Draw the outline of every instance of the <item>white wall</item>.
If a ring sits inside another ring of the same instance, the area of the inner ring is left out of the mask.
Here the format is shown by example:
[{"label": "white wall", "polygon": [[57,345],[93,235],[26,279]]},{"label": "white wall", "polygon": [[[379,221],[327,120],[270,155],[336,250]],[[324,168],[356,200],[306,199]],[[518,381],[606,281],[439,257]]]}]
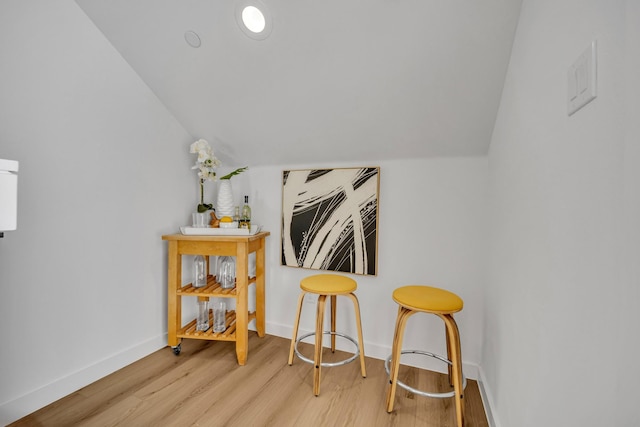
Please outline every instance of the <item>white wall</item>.
[{"label": "white wall", "polygon": [[0,424],[4,425],[129,363],[166,344],[166,249],[159,237],[185,223],[197,197],[197,184],[192,171],[188,145],[192,139],[181,127],[72,0],[0,2],[0,157],[20,161],[18,231],[5,233],[0,245]]},{"label": "white wall", "polygon": [[[480,358],[482,338],[482,292],[485,274],[485,214],[487,158],[463,158],[395,161],[382,161],[374,165],[335,164],[256,167],[249,172],[252,187],[249,191],[254,218],[271,232],[267,248],[267,333],[290,338],[301,278],[318,271],[281,266],[280,234],[281,230],[281,183],[283,170],[322,167],[380,166],[379,268],[378,276],[353,276],[359,285],[357,293],[361,306],[366,355],[385,359],[390,353],[397,306],[390,297],[394,288],[409,284],[427,284],[443,287],[458,293],[465,301],[465,308],[457,317],[461,331],[464,360],[470,377],[475,377],[476,366]],[[434,316],[415,315],[408,324],[404,348],[431,349],[445,355],[443,323]],[[339,318],[345,330],[356,337],[350,301],[339,302]],[[313,305],[306,304],[300,329],[313,330]],[[443,365],[424,363],[433,369],[443,370]]]},{"label": "white wall", "polygon": [[[524,0],[489,157],[489,202],[491,255],[485,301],[484,351],[481,364],[498,426],[631,426],[640,423],[637,407],[638,364],[635,357],[640,349],[637,329],[640,319],[637,309],[640,217],[638,129],[638,24],[640,17],[638,2],[602,0]],[[598,98],[569,118],[566,111],[567,69],[594,38],[598,44]]]},{"label": "white wall", "polygon": [[640,84],[637,80],[640,63],[640,25],[640,1],[626,0],[625,21],[624,81],[628,84],[625,85],[625,118],[623,175],[622,248],[622,269],[620,285],[617,298],[618,309],[617,316],[617,324],[625,326],[617,329],[617,344],[624,350],[615,370],[616,380],[615,386],[616,394],[615,412],[617,426],[640,425],[640,416],[637,410],[639,392],[636,385],[640,379],[640,367],[637,356],[640,345],[640,334],[637,329],[640,324],[640,312],[637,305],[640,300],[640,152],[640,97]]}]

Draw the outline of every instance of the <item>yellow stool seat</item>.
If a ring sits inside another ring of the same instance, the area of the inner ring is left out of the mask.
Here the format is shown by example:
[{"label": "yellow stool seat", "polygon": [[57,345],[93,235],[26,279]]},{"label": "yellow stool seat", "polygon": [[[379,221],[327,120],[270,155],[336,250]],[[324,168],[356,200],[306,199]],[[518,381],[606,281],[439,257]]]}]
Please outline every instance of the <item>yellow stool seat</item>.
[{"label": "yellow stool seat", "polygon": [[320,274],[301,279],[300,286],[303,291],[314,293],[316,294],[331,295],[347,294],[353,292],[357,289],[357,282],[349,277],[331,274]]},{"label": "yellow stool seat", "polygon": [[411,285],[398,288],[393,293],[393,300],[398,304],[413,310],[436,313],[453,313],[461,311],[463,307],[463,301],[460,297],[453,293],[445,290],[433,287],[420,285]]},{"label": "yellow stool seat", "polygon": [[[362,328],[360,314],[359,302],[354,292],[357,288],[357,282],[351,278],[335,274],[319,274],[303,278],[300,283],[301,292],[298,301],[297,312],[294,325],[288,360],[288,364],[292,365],[295,354],[303,361],[314,365],[313,393],[318,397],[320,390],[321,368],[343,365],[360,358],[361,376],[366,378],[365,356],[364,352]],[[344,334],[336,332],[336,309],[338,296],[347,297],[353,302],[358,341]],[[336,336],[340,336],[352,342],[356,347],[353,356],[340,362],[322,363],[323,334],[331,334],[331,351],[335,353],[336,345]],[[316,324],[315,331],[298,337],[298,331],[304,298],[309,293],[317,294],[316,317]],[[297,346],[300,341],[312,335],[315,337],[314,359],[308,359],[298,352]],[[323,331],[326,298],[330,299],[330,331]]]}]

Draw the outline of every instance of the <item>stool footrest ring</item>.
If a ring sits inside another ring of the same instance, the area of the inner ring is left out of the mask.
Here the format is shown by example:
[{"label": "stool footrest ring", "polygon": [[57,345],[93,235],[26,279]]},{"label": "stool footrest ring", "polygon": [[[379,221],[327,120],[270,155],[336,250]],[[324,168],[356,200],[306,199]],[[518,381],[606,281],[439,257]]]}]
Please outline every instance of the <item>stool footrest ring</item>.
[{"label": "stool footrest ring", "polygon": [[[402,388],[415,394],[426,397],[437,398],[445,398],[454,397],[455,391],[439,393],[429,392],[416,389],[398,380],[397,380],[396,384]],[[449,365],[453,363],[445,357],[429,352],[418,350],[403,350],[400,354],[417,354],[424,355],[435,358]],[[389,365],[392,358],[391,354],[385,361],[385,368],[387,375],[390,375],[390,370]],[[467,384],[466,379],[463,373],[462,378],[462,386],[464,390]]]},{"label": "stool footrest ring", "polygon": [[[355,346],[356,350],[354,355],[344,360],[336,362],[322,362],[321,365],[323,367],[333,367],[345,365],[355,360],[359,355],[359,347],[357,342],[351,337],[341,333],[329,331],[323,331],[323,334],[335,335],[346,339],[352,342]],[[304,339],[315,335],[315,331],[301,336],[296,340],[294,350],[299,359],[307,363],[313,364],[315,363],[313,359],[310,359],[302,355],[298,349],[298,344]]]}]

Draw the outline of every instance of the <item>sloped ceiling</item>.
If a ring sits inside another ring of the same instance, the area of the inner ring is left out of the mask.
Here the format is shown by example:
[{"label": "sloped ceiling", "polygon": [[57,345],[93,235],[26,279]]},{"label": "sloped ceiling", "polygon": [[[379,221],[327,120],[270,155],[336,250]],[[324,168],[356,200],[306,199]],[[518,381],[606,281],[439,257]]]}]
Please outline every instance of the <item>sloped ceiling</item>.
[{"label": "sloped ceiling", "polygon": [[[193,137],[210,140],[221,160],[233,165],[280,165],[315,162],[353,162],[359,164],[378,160],[442,156],[471,156],[487,154],[522,0],[261,0],[273,17],[273,32],[262,42],[248,38],[239,28],[234,17],[239,0],[75,0],[82,9]],[[185,31],[195,31],[203,41],[199,48],[189,47],[184,38]]]}]

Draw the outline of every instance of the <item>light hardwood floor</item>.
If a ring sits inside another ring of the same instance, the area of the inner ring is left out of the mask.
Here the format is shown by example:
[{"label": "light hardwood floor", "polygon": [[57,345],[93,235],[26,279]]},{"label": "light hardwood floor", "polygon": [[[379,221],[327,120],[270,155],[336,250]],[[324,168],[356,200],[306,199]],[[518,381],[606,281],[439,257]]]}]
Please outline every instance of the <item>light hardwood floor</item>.
[{"label": "light hardwood floor", "polygon": [[[453,399],[437,399],[421,397],[398,388],[394,411],[389,415],[385,409],[386,389],[388,382],[383,361],[367,357],[367,378],[361,378],[358,361],[342,366],[322,369],[320,396],[314,397],[312,366],[295,357],[292,367],[287,365],[289,340],[273,336],[259,337],[250,331],[248,360],[244,367],[236,363],[234,343],[184,340],[181,355],[175,356],[170,348],[164,348],[15,422],[11,426],[295,426],[311,427],[316,426],[432,426],[442,427],[454,425]],[[400,380],[419,389],[434,391],[450,391],[446,375],[402,366]],[[465,393],[467,427],[488,427],[476,381],[469,380]],[[340,360],[345,355],[325,349],[323,361]],[[313,347],[302,344],[301,351],[312,358]]]}]

